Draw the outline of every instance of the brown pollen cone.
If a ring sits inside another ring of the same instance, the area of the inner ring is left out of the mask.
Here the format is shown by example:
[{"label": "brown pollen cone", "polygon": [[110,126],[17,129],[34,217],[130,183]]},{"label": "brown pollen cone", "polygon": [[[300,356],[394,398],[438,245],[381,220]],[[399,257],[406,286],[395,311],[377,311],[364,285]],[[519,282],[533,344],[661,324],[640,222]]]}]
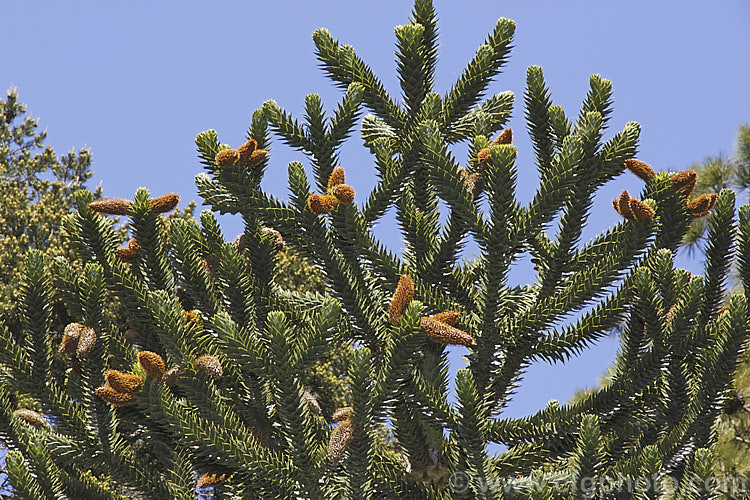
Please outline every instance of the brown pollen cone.
[{"label": "brown pollen cone", "polygon": [[97,337],[96,333],[92,327],[85,327],[81,332],[80,336],[79,336],[76,348],[76,356],[80,359],[86,359],[92,351],[96,343]]},{"label": "brown pollen cone", "polygon": [[473,172],[475,173],[468,174],[465,179],[467,187],[467,190],[472,197],[472,198],[476,198],[483,192],[485,183],[483,178],[480,173]]},{"label": "brown pollen cone", "polygon": [[322,412],[321,408],[316,398],[313,394],[306,390],[303,393],[303,398],[307,405],[311,413],[317,416],[321,416]]},{"label": "brown pollen cone", "polygon": [[127,246],[123,246],[118,248],[117,254],[119,259],[124,262],[127,263],[133,262],[139,255],[140,246],[135,239],[131,239]]},{"label": "brown pollen cone", "polygon": [[390,324],[395,325],[399,324],[402,316],[408,305],[414,298],[414,284],[411,278],[405,274],[401,275],[389,307],[389,316],[388,320]]},{"label": "brown pollen cone", "polygon": [[349,406],[346,407],[338,408],[332,415],[333,422],[339,422],[343,420],[349,419],[353,416],[354,412],[353,408]]},{"label": "brown pollen cone", "polygon": [[226,149],[219,152],[215,155],[215,161],[218,167],[223,168],[230,167],[234,165],[239,159],[239,155],[237,151],[232,149]]},{"label": "brown pollen cone", "polygon": [[670,181],[672,189],[679,191],[686,197],[690,196],[695,188],[697,181],[697,173],[693,170],[686,170],[675,174],[670,177]]},{"label": "brown pollen cone", "polygon": [[76,351],[78,340],[82,331],[87,327],[79,323],[70,323],[65,327],[60,348],[61,353],[70,355],[74,355]]},{"label": "brown pollen cone", "polygon": [[130,200],[119,198],[102,198],[104,199],[94,201],[88,204],[88,209],[101,213],[111,215],[127,215],[132,203]]},{"label": "brown pollen cone", "polygon": [[134,398],[133,394],[116,391],[112,387],[105,385],[106,386],[101,386],[95,389],[95,394],[107,402],[115,406],[120,407],[125,406],[132,403]]},{"label": "brown pollen cone", "polygon": [[129,329],[123,334],[125,341],[132,345],[134,343],[135,339],[138,335],[138,331],[131,329]]},{"label": "brown pollen cone", "polygon": [[285,244],[284,240],[280,232],[272,228],[268,227],[263,227],[260,232],[263,235],[271,234],[274,238],[274,250],[279,251],[283,249]]},{"label": "brown pollen cone", "polygon": [[333,188],[334,186],[345,183],[345,173],[343,167],[337,165],[332,171],[328,181],[327,188],[329,190]]},{"label": "brown pollen cone", "polygon": [[212,474],[204,473],[198,480],[196,486],[197,489],[205,488],[217,485],[226,478],[226,474]]},{"label": "brown pollen cone", "polygon": [[246,164],[249,168],[253,168],[259,165],[267,159],[268,151],[264,149],[256,149],[250,156]]},{"label": "brown pollen cone", "polygon": [[627,190],[624,190],[618,198],[613,200],[612,202],[615,209],[619,214],[626,218],[633,218],[633,214],[630,207],[630,202],[631,198]]},{"label": "brown pollen cone", "polygon": [[201,316],[197,313],[192,311],[183,311],[183,314],[188,321],[195,324],[199,325],[203,325],[203,320]]},{"label": "brown pollen cone", "polygon": [[25,408],[20,408],[13,411],[13,416],[23,421],[36,428],[46,427],[48,425],[47,422],[42,415],[35,411]]},{"label": "brown pollen cone", "polygon": [[355,191],[351,186],[344,184],[338,184],[332,188],[331,193],[335,196],[339,203],[347,205],[353,202],[355,195]]},{"label": "brown pollen cone", "polygon": [[427,334],[430,339],[437,343],[445,344],[471,346],[475,343],[475,338],[469,334],[463,331],[429,317],[424,317],[420,319],[420,326],[423,332]]},{"label": "brown pollen cone", "polygon": [[355,422],[349,418],[341,421],[338,424],[333,430],[330,437],[328,451],[329,460],[333,463],[338,463],[343,457],[348,447],[355,437],[357,428]]},{"label": "brown pollen cone", "polygon": [[694,217],[702,217],[709,214],[711,209],[715,206],[719,194],[713,193],[711,194],[703,194],[694,199],[687,202],[686,207],[687,211]]},{"label": "brown pollen cone", "polygon": [[105,377],[108,383],[115,391],[123,393],[132,393],[140,389],[144,383],[140,376],[134,374],[121,372],[117,370],[107,370],[105,373]]},{"label": "brown pollen cone", "polygon": [[162,380],[167,387],[172,387],[176,384],[178,380],[180,375],[184,374],[184,370],[178,365],[175,365],[168,371],[163,376]]},{"label": "brown pollen cone", "polygon": [[628,169],[642,180],[647,182],[656,175],[654,171],[651,166],[644,162],[634,159],[625,159],[625,164]]},{"label": "brown pollen cone", "polygon": [[212,355],[203,355],[193,360],[193,366],[196,370],[200,370],[206,373],[214,379],[220,379],[223,375],[223,371],[220,360],[216,357]]},{"label": "brown pollen cone", "polygon": [[149,378],[159,380],[164,376],[165,370],[165,364],[163,358],[156,353],[149,351],[142,351],[138,353],[138,362],[144,370]]},{"label": "brown pollen cone", "polygon": [[248,164],[251,158],[252,154],[256,151],[257,147],[257,143],[254,139],[250,139],[239,147],[237,149],[238,157],[238,161],[244,164]]},{"label": "brown pollen cone", "polygon": [[491,145],[511,144],[513,140],[513,134],[512,129],[509,127],[503,130],[491,143]]},{"label": "brown pollen cone", "polygon": [[633,213],[633,218],[639,222],[646,223],[652,222],[655,214],[654,210],[649,206],[641,201],[640,200],[631,198],[629,205],[632,213]]},{"label": "brown pollen cone", "polygon": [[175,193],[169,193],[150,200],[149,201],[149,205],[152,210],[157,213],[164,213],[169,212],[175,208],[176,208],[179,202],[179,196]]},{"label": "brown pollen cone", "polygon": [[482,148],[477,154],[477,161],[481,164],[486,164],[490,162],[491,160],[492,154],[490,148]]},{"label": "brown pollen cone", "polygon": [[338,201],[336,197],[331,195],[321,195],[313,192],[308,199],[308,207],[313,214],[318,215],[327,214],[334,210],[338,204]]},{"label": "brown pollen cone", "polygon": [[444,311],[430,316],[430,318],[434,320],[445,324],[451,326],[455,326],[458,322],[460,318],[460,314],[456,311]]}]

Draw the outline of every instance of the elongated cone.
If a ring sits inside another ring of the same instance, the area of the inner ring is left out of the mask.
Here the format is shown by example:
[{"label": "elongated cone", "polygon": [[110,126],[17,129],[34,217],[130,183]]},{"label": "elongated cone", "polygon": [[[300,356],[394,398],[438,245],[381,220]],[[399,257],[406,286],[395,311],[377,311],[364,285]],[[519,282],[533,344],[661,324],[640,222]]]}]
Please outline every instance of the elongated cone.
[{"label": "elongated cone", "polygon": [[694,217],[702,217],[709,214],[711,209],[713,209],[718,199],[718,194],[714,193],[710,194],[703,194],[687,202],[686,207],[687,211]]},{"label": "elongated cone", "polygon": [[388,322],[393,325],[399,324],[402,316],[408,305],[414,298],[414,284],[412,280],[408,275],[402,274],[400,277],[397,287],[390,304]]},{"label": "elongated cone", "polygon": [[331,195],[321,195],[313,192],[308,199],[308,207],[313,214],[320,215],[329,213],[335,209],[338,204],[338,201],[336,197]]},{"label": "elongated cone", "polygon": [[127,215],[127,214],[132,204],[132,201],[120,198],[102,198],[104,199],[94,201],[88,204],[88,209],[101,213],[111,215]]},{"label": "elongated cone", "polygon": [[355,191],[351,186],[344,184],[340,184],[332,187],[331,193],[336,197],[337,201],[341,204],[347,205],[353,202],[355,195]]},{"label": "elongated cone", "polygon": [[111,387],[107,385],[96,388],[94,392],[96,395],[115,406],[120,407],[128,405],[132,403],[134,399],[133,393],[127,393],[116,391]]},{"label": "elongated cone", "polygon": [[25,408],[21,408],[14,410],[13,415],[17,418],[24,421],[30,425],[36,428],[46,427],[48,424],[46,420],[42,415],[35,411]]},{"label": "elongated cone", "polygon": [[697,173],[693,170],[684,170],[673,175],[669,178],[672,189],[679,191],[686,197],[690,196],[695,188],[697,181]]},{"label": "elongated cone", "polygon": [[105,373],[105,377],[108,383],[115,391],[123,393],[131,393],[135,392],[141,388],[143,384],[143,380],[139,376],[134,374],[121,372],[117,370],[107,370]]},{"label": "elongated cone", "polygon": [[322,416],[322,411],[316,397],[309,391],[305,390],[303,394],[303,398],[305,401],[311,413],[317,416]]},{"label": "elongated cone", "polygon": [[76,356],[80,359],[86,359],[92,351],[96,343],[97,337],[96,333],[92,327],[85,327],[81,332],[80,336],[79,336],[76,348]]},{"label": "elongated cone", "polygon": [[424,317],[420,319],[420,327],[428,336],[432,340],[437,343],[444,344],[472,346],[475,342],[475,338],[469,334],[452,326],[446,324],[429,317]]},{"label": "elongated cone", "polygon": [[230,167],[237,163],[239,159],[239,155],[237,151],[232,149],[226,149],[219,152],[215,155],[215,161],[218,167],[223,168]]},{"label": "elongated cone", "polygon": [[175,193],[169,193],[150,200],[149,201],[149,205],[153,212],[160,213],[164,213],[172,211],[178,205],[179,201],[179,196]]},{"label": "elongated cone", "polygon": [[481,164],[486,164],[490,162],[492,157],[491,150],[488,148],[482,148],[477,154],[477,161]]},{"label": "elongated cone", "polygon": [[263,235],[271,234],[274,238],[274,248],[277,252],[284,248],[285,244],[284,240],[280,232],[272,228],[268,227],[263,227],[260,232]]},{"label": "elongated cone", "polygon": [[513,140],[513,136],[512,129],[509,127],[503,130],[491,143],[491,145],[511,144]]},{"label": "elongated cone", "polygon": [[70,323],[65,327],[60,348],[60,352],[64,354],[73,355],[75,354],[79,338],[82,331],[87,327],[79,323]]},{"label": "elongated cone", "polygon": [[250,139],[239,147],[237,150],[238,156],[238,160],[240,163],[247,164],[249,163],[252,155],[257,149],[257,143],[254,139]]},{"label": "elongated cone", "polygon": [[176,384],[178,380],[180,375],[184,374],[184,370],[178,365],[175,365],[166,372],[163,377],[162,380],[167,387],[172,387]]},{"label": "elongated cone", "polygon": [[649,206],[641,201],[637,199],[631,198],[629,205],[634,219],[640,222],[647,223],[652,222],[655,215],[654,210]]},{"label": "elongated cone", "polygon": [[349,406],[345,407],[339,408],[333,413],[332,418],[333,422],[339,422],[348,419],[352,418],[354,411],[352,407]]},{"label": "elongated cone", "polygon": [[216,357],[212,355],[203,355],[193,360],[193,365],[196,370],[202,370],[214,379],[220,379],[223,375],[223,371],[220,360]]},{"label": "elongated cone", "polygon": [[142,351],[138,353],[138,362],[144,370],[149,378],[159,380],[164,376],[165,370],[165,364],[163,358],[156,353],[149,351]]},{"label": "elongated cone", "polygon": [[118,248],[118,258],[122,261],[126,263],[132,262],[137,258],[139,254],[140,247],[135,239],[131,239],[127,246],[123,246]]},{"label": "elongated cone", "polygon": [[256,149],[250,156],[246,164],[247,164],[248,168],[252,168],[256,167],[262,163],[266,158],[268,154],[268,151],[264,149]]},{"label": "elongated cone", "polygon": [[651,166],[644,162],[634,159],[625,160],[626,167],[633,173],[641,179],[647,182],[656,175],[654,171]]},{"label": "elongated cone", "polygon": [[340,184],[345,184],[345,173],[343,167],[339,166],[335,166],[328,180],[327,189],[329,190],[336,186]]},{"label": "elongated cone", "polygon": [[329,460],[334,464],[339,462],[343,457],[348,447],[355,437],[357,428],[356,424],[352,419],[348,418],[341,421],[338,424],[332,431],[330,437],[328,451]]},{"label": "elongated cone", "polygon": [[455,311],[444,311],[430,316],[432,319],[440,322],[450,326],[455,326],[458,322],[460,318],[460,314]]},{"label": "elongated cone", "polygon": [[629,219],[633,218],[633,214],[630,206],[630,202],[631,198],[627,190],[624,190],[619,197],[612,201],[614,207],[617,212],[625,218]]},{"label": "elongated cone", "polygon": [[217,485],[226,478],[226,474],[212,474],[204,473],[198,480],[196,486],[197,489],[205,488]]}]

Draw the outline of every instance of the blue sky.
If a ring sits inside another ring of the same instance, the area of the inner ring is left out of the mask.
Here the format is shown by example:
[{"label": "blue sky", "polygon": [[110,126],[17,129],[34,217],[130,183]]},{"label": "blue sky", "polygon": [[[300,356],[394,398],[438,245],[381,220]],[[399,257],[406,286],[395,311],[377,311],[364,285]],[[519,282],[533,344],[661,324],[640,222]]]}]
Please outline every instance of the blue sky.
[{"label": "blue sky", "polygon": [[[87,145],[93,150],[94,185],[102,182],[105,195],[131,197],[139,186],[146,186],[155,194],[177,191],[185,202],[198,199],[193,179],[200,170],[193,141],[198,131],[216,128],[222,142],[239,146],[253,110],[272,97],[289,112],[300,115],[305,94],[318,93],[330,110],[341,96],[317,68],[311,35],[316,28],[326,26],[341,43],[350,43],[385,83],[392,95],[399,95],[394,62],[394,26],[406,23],[412,2],[397,0],[373,2],[338,1],[206,2],[184,1],[154,2],[3,2],[4,60],[0,68],[0,87],[18,86],[21,99],[49,132],[49,143],[60,153]],[[508,65],[490,88],[490,93],[513,90],[517,102],[511,122],[519,151],[519,198],[527,202],[536,186],[536,173],[524,122],[522,104],[526,67],[535,64],[543,66],[554,100],[574,117],[588,88],[588,76],[597,72],[614,82],[615,110],[609,123],[614,132],[633,119],[642,125],[639,157],[658,170],[679,170],[711,154],[731,153],[737,125],[750,121],[747,49],[750,45],[750,4],[745,1],[649,1],[609,2],[584,0],[563,2],[435,1],[440,20],[441,46],[436,91],[446,92],[500,16],[517,21],[515,44]],[[565,402],[576,388],[593,384],[616,352],[617,342],[610,338],[566,365],[534,365],[506,414],[520,417],[544,406],[551,397]],[[606,186],[599,196],[584,240],[618,222],[608,201],[623,189],[638,193],[642,184],[632,176],[623,176]],[[372,161],[356,135],[343,148],[342,161],[352,185],[363,194],[374,184]],[[263,187],[285,199],[287,163],[305,158],[276,141]],[[402,244],[392,225],[385,223],[375,231],[394,250]],[[238,218],[221,219],[227,240],[242,231]],[[534,279],[522,263],[514,272],[513,279],[522,284]],[[700,263],[681,260],[683,265],[700,271]]]}]

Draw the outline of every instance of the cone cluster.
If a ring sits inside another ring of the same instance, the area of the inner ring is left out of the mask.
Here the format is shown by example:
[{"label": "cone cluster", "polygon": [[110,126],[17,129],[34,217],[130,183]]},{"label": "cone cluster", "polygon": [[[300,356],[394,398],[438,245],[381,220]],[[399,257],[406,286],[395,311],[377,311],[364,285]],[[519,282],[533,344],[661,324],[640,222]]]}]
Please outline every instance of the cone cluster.
[{"label": "cone cluster", "polygon": [[338,166],[333,169],[327,184],[327,194],[312,193],[308,198],[308,207],[310,211],[316,215],[321,215],[331,213],[339,204],[348,205],[354,201],[355,193],[354,189],[345,183],[345,175],[343,167]]},{"label": "cone cluster", "polygon": [[231,167],[239,163],[249,168],[254,168],[264,162],[268,154],[267,150],[258,148],[257,143],[254,139],[250,139],[236,149],[225,149],[219,152],[215,156],[215,162],[219,168],[226,168]]},{"label": "cone cluster", "polygon": [[88,357],[92,351],[96,343],[97,337],[95,330],[91,327],[86,326],[80,323],[70,323],[65,327],[60,348],[61,353],[77,357],[79,359],[84,359]]},{"label": "cone cluster", "polygon": [[648,205],[640,200],[631,197],[625,189],[618,198],[612,200],[613,208],[622,216],[627,219],[635,220],[639,222],[646,223],[652,222],[656,212]]},{"label": "cone cluster", "polygon": [[[127,215],[132,205],[132,201],[120,198],[105,198],[103,199],[94,201],[88,204],[88,209],[107,215],[118,215],[122,216]],[[179,202],[179,195],[175,193],[169,193],[149,200],[149,205],[152,211],[158,213],[165,213],[175,209]]]}]

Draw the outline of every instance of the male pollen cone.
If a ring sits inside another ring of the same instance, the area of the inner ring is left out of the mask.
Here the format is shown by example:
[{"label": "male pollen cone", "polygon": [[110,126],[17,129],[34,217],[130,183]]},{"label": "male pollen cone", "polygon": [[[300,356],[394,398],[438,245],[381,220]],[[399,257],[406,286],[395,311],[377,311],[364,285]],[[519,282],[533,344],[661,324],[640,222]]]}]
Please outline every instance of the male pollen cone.
[{"label": "male pollen cone", "polygon": [[654,210],[649,206],[641,201],[640,200],[631,198],[630,203],[630,208],[634,218],[636,220],[639,222],[646,223],[652,222],[655,214]]},{"label": "male pollen cone", "polygon": [[85,327],[78,338],[76,349],[76,356],[80,359],[84,359],[88,357],[94,348],[97,338],[95,330],[91,327]]},{"label": "male pollen cone", "polygon": [[393,325],[399,324],[402,316],[408,305],[414,298],[414,284],[411,278],[405,274],[401,274],[396,290],[394,293],[389,309],[389,323]]},{"label": "male pollen cone", "polygon": [[268,151],[264,149],[256,149],[250,156],[246,164],[249,168],[253,168],[261,164],[266,158],[268,154]]},{"label": "male pollen cone", "polygon": [[338,422],[352,417],[354,413],[353,407],[349,406],[346,407],[338,408],[332,415],[333,422]]},{"label": "male pollen cone", "polygon": [[232,149],[226,149],[219,152],[215,155],[215,161],[218,167],[223,168],[230,167],[234,165],[239,159],[239,155],[237,151]]},{"label": "male pollen cone", "polygon": [[308,199],[308,207],[313,214],[318,215],[327,214],[334,210],[338,204],[338,201],[336,197],[331,195],[321,195],[317,193],[312,193]]},{"label": "male pollen cone", "polygon": [[226,474],[211,474],[205,473],[197,480],[196,488],[199,489],[215,486],[226,478]]},{"label": "male pollen cone", "polygon": [[328,181],[327,188],[329,190],[333,188],[334,186],[345,183],[345,173],[343,167],[337,165],[332,171]]},{"label": "male pollen cone", "polygon": [[686,197],[690,196],[695,188],[697,181],[697,173],[693,170],[684,170],[673,175],[669,178],[672,189],[679,191]]},{"label": "male pollen cone", "polygon": [[471,346],[475,343],[475,338],[469,334],[463,331],[429,317],[424,317],[420,319],[420,327],[428,336],[432,340],[438,343],[445,344]]},{"label": "male pollen cone", "polygon": [[456,311],[444,311],[430,316],[430,318],[436,321],[446,324],[450,326],[455,326],[458,322],[460,318],[460,314]]},{"label": "male pollen cone", "polygon": [[127,263],[133,262],[139,255],[140,246],[135,239],[131,239],[127,246],[123,246],[118,248],[117,254],[119,259],[124,262]]},{"label": "male pollen cone", "polygon": [[237,149],[238,158],[239,162],[244,164],[248,164],[251,158],[252,154],[256,151],[257,147],[257,143],[254,139],[250,139],[239,147]]},{"label": "male pollen cone", "polygon": [[139,376],[134,374],[121,372],[117,370],[106,370],[105,377],[107,382],[115,391],[123,393],[132,393],[140,389],[144,381]]},{"label": "male pollen cone", "polygon": [[613,205],[616,211],[625,218],[633,218],[633,214],[630,207],[630,202],[631,198],[626,189],[620,194],[619,198],[612,200]]},{"label": "male pollen cone", "polygon": [[107,402],[108,402],[115,406],[120,407],[125,406],[133,402],[134,397],[132,393],[125,393],[114,390],[111,386],[105,385],[106,386],[101,386],[95,389],[95,394]]},{"label": "male pollen cone", "polygon": [[102,198],[104,199],[93,201],[87,205],[89,209],[101,213],[111,215],[127,215],[127,214],[132,204],[132,201],[121,198]]},{"label": "male pollen cone", "polygon": [[82,331],[87,327],[79,323],[70,323],[65,327],[60,348],[60,352],[64,354],[73,355],[75,354],[77,347],[78,340]]},{"label": "male pollen cone", "polygon": [[169,193],[150,200],[149,201],[149,205],[152,211],[158,213],[164,213],[169,212],[177,206],[179,202],[179,195],[175,193]]},{"label": "male pollen cone", "polygon": [[491,145],[511,144],[513,140],[513,135],[512,131],[510,127],[503,130],[491,143]]},{"label": "male pollen cone", "polygon": [[687,202],[686,204],[686,208],[689,213],[695,217],[702,217],[709,214],[711,209],[713,209],[718,199],[718,194],[714,193],[710,194],[703,194],[694,199]]},{"label": "male pollen cone", "polygon": [[480,164],[486,164],[490,162],[492,155],[490,148],[482,148],[477,154],[477,159]]},{"label": "male pollen cone", "polygon": [[355,191],[351,186],[344,184],[338,184],[332,188],[331,193],[335,196],[339,203],[346,205],[352,203],[354,199],[355,195]]},{"label": "male pollen cone", "polygon": [[35,411],[25,408],[21,408],[14,410],[13,415],[17,418],[24,421],[30,425],[36,428],[45,427],[48,425],[47,422],[42,415]]},{"label": "male pollen cone", "polygon": [[642,180],[647,182],[656,175],[654,171],[651,166],[644,162],[634,159],[625,159],[625,164],[628,169]]},{"label": "male pollen cone", "polygon": [[216,357],[212,355],[203,355],[193,360],[193,365],[196,370],[202,370],[214,379],[220,379],[223,375],[223,371],[220,360]]},{"label": "male pollen cone", "polygon": [[163,358],[156,353],[149,351],[142,351],[138,353],[138,362],[144,370],[149,378],[159,380],[164,376],[165,370],[165,364]]},{"label": "male pollen cone", "polygon": [[329,460],[333,463],[338,463],[343,457],[348,447],[351,443],[356,435],[357,427],[353,419],[347,418],[348,419],[341,420],[333,430],[330,437],[328,450]]}]

